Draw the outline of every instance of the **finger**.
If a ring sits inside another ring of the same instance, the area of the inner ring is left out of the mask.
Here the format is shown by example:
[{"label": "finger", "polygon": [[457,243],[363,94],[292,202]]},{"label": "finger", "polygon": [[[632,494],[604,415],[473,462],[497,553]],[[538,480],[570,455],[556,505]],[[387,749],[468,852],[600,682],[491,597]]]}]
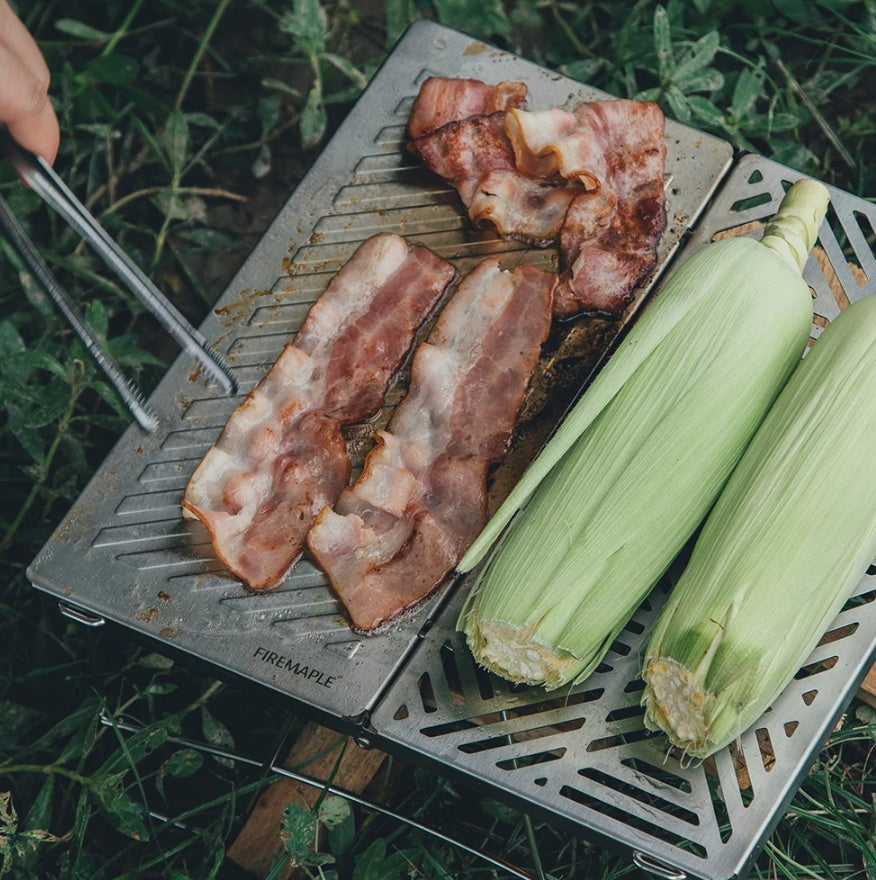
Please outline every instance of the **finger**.
[{"label": "finger", "polygon": [[50,164],[54,163],[59,148],[60,134],[58,121],[54,110],[46,95],[36,111],[25,116],[7,122],[7,128],[12,137],[23,147],[31,152],[40,156]]},{"label": "finger", "polygon": [[0,94],[0,122],[6,123],[10,133],[22,146],[52,163],[57,155],[60,135],[57,118],[48,97],[48,71],[45,67],[45,75],[34,74],[33,68],[42,66],[23,63],[19,51],[10,49],[3,40],[16,30],[7,28],[0,30],[0,80],[3,84]]},{"label": "finger", "polygon": [[49,81],[49,70],[44,58],[36,42],[33,37],[25,26],[13,11],[6,0],[0,0],[0,44],[18,57],[20,62],[31,74],[34,78],[41,82],[45,82],[47,92]]}]

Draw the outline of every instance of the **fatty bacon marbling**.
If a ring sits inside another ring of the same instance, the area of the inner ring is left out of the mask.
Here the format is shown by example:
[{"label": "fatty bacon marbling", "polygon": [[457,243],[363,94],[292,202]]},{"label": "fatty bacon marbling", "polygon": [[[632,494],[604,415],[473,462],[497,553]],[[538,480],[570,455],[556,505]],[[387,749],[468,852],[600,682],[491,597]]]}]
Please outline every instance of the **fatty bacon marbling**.
[{"label": "fatty bacon marbling", "polygon": [[[581,103],[571,111],[556,108],[528,112],[520,99],[499,106],[478,99],[486,88],[511,92],[508,82],[491,88],[478,81],[433,78],[423,83],[429,113],[418,111],[419,95],[409,124],[410,150],[456,189],[474,224],[492,223],[500,234],[543,247],[559,243],[560,279],[554,306],[556,315],[566,318],[589,308],[618,313],[629,303],[634,289],[657,264],[657,246],[666,224],[664,181],[666,155],[663,113],[655,103],[619,99]],[[525,97],[525,87],[520,83],[516,95]],[[467,102],[463,96],[469,89],[473,97]],[[446,106],[435,106],[446,96]]]},{"label": "fatty bacon marbling", "polygon": [[555,276],[526,265],[512,271],[501,270],[497,260],[485,260],[466,276],[440,315],[429,336],[415,351],[410,388],[367,458],[360,479],[342,493],[334,509],[324,508],[307,537],[308,547],[329,578],[355,630],[372,633],[427,597],[444,579],[486,523],[486,485],[488,465],[505,456],[530,378],[550,327]]},{"label": "fatty bacon marbling", "polygon": [[209,449],[189,481],[182,504],[186,516],[199,519],[208,529],[216,555],[251,589],[268,589],[279,581],[302,552],[307,530],[322,507],[333,504],[349,481],[351,465],[341,427],[370,417],[380,409],[389,381],[412,346],[416,331],[456,276],[456,269],[424,247],[411,245],[398,235],[383,233],[366,240],[334,277],[310,310],[294,341],[286,346],[270,370],[232,414],[217,442]]}]

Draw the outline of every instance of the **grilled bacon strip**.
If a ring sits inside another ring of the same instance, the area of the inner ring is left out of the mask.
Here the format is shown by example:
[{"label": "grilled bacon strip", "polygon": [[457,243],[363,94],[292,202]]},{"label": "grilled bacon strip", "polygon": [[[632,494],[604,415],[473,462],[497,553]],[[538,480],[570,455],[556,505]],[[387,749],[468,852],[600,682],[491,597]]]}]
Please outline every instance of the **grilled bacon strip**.
[{"label": "grilled bacon strip", "polygon": [[323,506],[333,504],[350,478],[351,466],[341,426],[368,418],[380,409],[389,381],[411,347],[416,332],[454,278],[457,270],[423,246],[412,245],[396,234],[381,233],[366,240],[340,270],[310,310],[293,343],[287,345],[270,370],[232,414],[217,442],[209,449],[189,480],[182,504],[185,517],[199,519],[208,529],[217,557],[252,590],[274,587],[302,552],[307,530]]},{"label": "grilled bacon strip", "polygon": [[602,144],[605,174],[595,192],[578,195],[571,203],[560,234],[560,254],[563,271],[555,302],[555,314],[570,317],[581,310],[582,304],[615,312],[621,311],[631,299],[634,288],[656,266],[658,245],[666,224],[664,180],[666,153],[663,113],[655,103],[623,100],[584,103],[575,110],[575,116],[594,141]]},{"label": "grilled bacon strip", "polygon": [[[589,308],[620,313],[631,299],[633,289],[655,267],[658,245],[666,223],[664,184],[665,161],[664,116],[653,102],[614,100],[584,102],[570,112],[559,108],[531,111],[515,105],[492,113],[472,114],[482,88],[471,85],[474,80],[451,80],[430,84],[429,104],[434,105],[445,94],[454,96],[445,106],[422,115],[411,130],[418,132],[408,146],[429,168],[456,187],[473,223],[490,222],[503,235],[540,246],[559,245],[561,281],[555,299],[555,315],[566,318]],[[425,127],[429,119],[442,124],[431,130]],[[468,89],[474,95],[468,104],[462,97]],[[453,117],[463,106],[465,115]]]},{"label": "grilled bacon strip", "polygon": [[506,112],[500,111],[493,114],[474,116],[465,119],[448,122],[440,128],[413,140],[408,149],[418,154],[430,169],[453,185],[467,207],[482,177],[493,171],[516,171],[514,152],[505,132]]},{"label": "grilled bacon strip", "polygon": [[343,491],[334,509],[324,508],[309,533],[306,543],[344,605],[353,629],[365,633],[374,632],[423,600],[441,583],[482,528],[486,519],[486,480],[488,465],[504,457],[542,344],[548,335],[556,276],[525,265],[512,272],[500,269],[498,260],[485,260],[466,276],[414,356],[410,388],[372,450],[356,483]]},{"label": "grilled bacon strip", "polygon": [[511,108],[521,108],[525,106],[528,89],[523,82],[503,81],[493,86],[476,79],[429,77],[422,84],[412,106],[407,126],[408,136],[413,139],[439,128],[449,122],[457,121],[473,116],[487,115]]}]

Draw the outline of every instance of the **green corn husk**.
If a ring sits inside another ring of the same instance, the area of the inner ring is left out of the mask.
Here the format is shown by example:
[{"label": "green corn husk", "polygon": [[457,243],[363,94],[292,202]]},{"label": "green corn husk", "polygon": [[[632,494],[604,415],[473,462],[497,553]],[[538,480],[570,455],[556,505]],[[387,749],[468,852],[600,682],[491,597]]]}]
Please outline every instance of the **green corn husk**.
[{"label": "green corn husk", "polygon": [[707,245],[680,267],[646,311],[458,565],[467,572],[482,560],[506,525],[520,511],[491,554],[466,601],[458,622],[478,663],[508,679],[552,689],[587,676],[601,661],[612,641],[704,517],[806,345],[812,318],[811,293],[799,274],[827,207],[827,189],[811,180],[794,185],[761,240],[731,239]]},{"label": "green corn husk", "polygon": [[689,561],[657,622],[644,658],[646,726],[665,731],[671,742],[695,757],[706,757],[728,744],[758,719],[794,676],[859,582],[876,554],[876,295],[857,300],[826,329],[790,379],[757,432],[706,521]]}]

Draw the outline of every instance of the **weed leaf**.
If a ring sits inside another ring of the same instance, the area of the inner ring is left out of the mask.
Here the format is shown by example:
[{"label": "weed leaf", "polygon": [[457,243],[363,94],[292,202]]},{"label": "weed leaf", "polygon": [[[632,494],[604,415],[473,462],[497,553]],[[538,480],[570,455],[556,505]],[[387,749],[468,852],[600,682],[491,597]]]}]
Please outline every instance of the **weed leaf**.
[{"label": "weed leaf", "polygon": [[318,81],[310,90],[304,107],[301,113],[300,128],[302,143],[306,149],[312,149],[319,143],[325,133],[327,122],[327,117],[322,98],[322,91]]},{"label": "weed leaf", "polygon": [[69,724],[59,723],[51,733],[63,735],[72,730],[73,734],[60,752],[57,759],[58,763],[63,764],[76,761],[91,752],[97,739],[100,728],[99,716],[94,703],[90,702],[64,720]]},{"label": "weed leaf", "polygon": [[385,840],[381,838],[373,842],[362,854],[357,857],[356,864],[352,874],[352,880],[398,880],[410,876],[411,866],[411,860],[407,854],[400,851],[396,851],[387,856],[386,852],[387,846]]},{"label": "weed leaf", "polygon": [[738,76],[732,92],[731,103],[734,114],[738,117],[745,116],[754,110],[756,101],[760,98],[763,92],[764,75],[761,70],[744,69]]},{"label": "weed leaf", "polygon": [[299,52],[306,57],[311,57],[321,54],[325,49],[328,24],[327,15],[319,0],[294,0],[293,11],[280,17],[279,26],[282,31],[293,36],[294,43]]},{"label": "weed leaf", "polygon": [[147,821],[147,812],[144,805],[127,794],[123,784],[126,771],[115,773],[109,773],[93,779],[89,790],[97,805],[106,819],[121,833],[135,840],[144,841],[151,837]]},{"label": "weed leaf", "polygon": [[694,118],[701,122],[714,128],[719,128],[723,126],[725,122],[725,117],[721,110],[710,101],[703,97],[694,95],[688,98],[688,104],[692,113]]},{"label": "weed leaf", "polygon": [[33,859],[42,843],[55,843],[64,840],[42,829],[20,830],[18,826],[18,815],[12,803],[12,793],[7,791],[0,793],[0,860],[0,874],[8,874],[13,877],[22,876],[18,871],[25,868]]},{"label": "weed leaf", "polygon": [[[870,705],[865,703],[859,703],[855,709],[855,719],[864,726],[864,732],[876,743],[876,707]],[[873,821],[876,822],[876,816]]]},{"label": "weed leaf", "polygon": [[78,38],[89,41],[104,42],[109,39],[109,34],[85,23],[74,19],[62,18],[55,22],[54,27],[59,31]]},{"label": "weed leaf", "polygon": [[93,299],[86,304],[84,311],[85,318],[87,322],[96,333],[105,339],[107,335],[109,326],[109,317],[104,303],[98,299]]},{"label": "weed leaf", "polygon": [[349,804],[347,800],[340,796],[330,794],[323,799],[318,810],[318,820],[328,829],[336,828],[345,823],[351,818],[352,812]]},{"label": "weed leaf", "polygon": [[191,777],[200,770],[204,762],[203,755],[195,749],[185,748],[176,751],[163,763],[156,778],[156,787],[164,798],[164,782],[167,777],[181,779]]},{"label": "weed leaf", "polygon": [[385,44],[387,49],[392,47],[410,23],[417,19],[417,11],[411,0],[385,0],[386,29]]},{"label": "weed leaf", "polygon": [[156,194],[152,201],[165,216],[173,220],[177,220],[188,223],[204,220],[207,215],[207,206],[205,201],[202,197],[195,195],[189,195],[173,190],[163,190]]},{"label": "weed leaf", "polygon": [[804,25],[817,19],[819,13],[814,12],[811,8],[812,4],[806,0],[773,0],[774,5],[781,15],[786,16],[799,25]]},{"label": "weed leaf", "polygon": [[261,137],[266,137],[275,127],[280,119],[282,108],[282,101],[279,95],[275,94],[270,94],[261,97],[257,103],[257,112],[261,130]]},{"label": "weed leaf", "polygon": [[67,380],[67,370],[53,355],[41,350],[27,350],[18,352],[9,357],[4,358],[4,369],[10,369],[17,372],[20,377],[39,370],[45,370],[59,379]]},{"label": "weed leaf", "polygon": [[251,165],[251,172],[254,178],[261,179],[270,173],[272,156],[270,147],[267,143],[263,143]]},{"label": "weed leaf", "polygon": [[36,469],[28,467],[25,472],[32,475],[34,479],[38,480],[42,478],[42,472],[46,463],[46,446],[38,432],[34,429],[23,424],[25,416],[21,407],[8,405],[6,409],[10,425],[15,425],[14,436],[15,440],[26,454],[31,462],[37,465]]},{"label": "weed leaf", "polygon": [[386,875],[382,873],[386,851],[386,841],[382,838],[374,841],[358,858],[351,880],[376,880]]},{"label": "weed leaf", "polygon": [[185,115],[180,110],[173,110],[169,115],[165,123],[163,135],[163,142],[170,165],[176,179],[180,176],[189,152],[189,131]]},{"label": "weed leaf", "polygon": [[162,721],[157,721],[122,740],[125,746],[117,751],[115,757],[108,760],[104,766],[109,769],[125,764],[132,769],[166,742],[168,737],[168,731]]},{"label": "weed leaf", "polygon": [[671,114],[678,120],[685,123],[690,122],[691,116],[691,112],[689,100],[678,87],[674,85],[670,85],[664,92],[665,99],[670,109]]},{"label": "weed leaf", "polygon": [[[52,302],[41,286],[36,281],[33,275],[25,268],[19,256],[5,238],[0,238],[0,251],[5,255],[16,270],[17,280],[26,299],[43,317],[49,317],[55,313],[55,308]],[[0,350],[6,354],[10,353],[11,349],[4,347]],[[13,294],[14,302],[18,301],[17,291]],[[23,212],[17,211],[19,217],[23,216]],[[14,200],[10,198],[10,203]]]},{"label": "weed leaf", "polygon": [[721,89],[724,84],[724,76],[717,70],[706,68],[694,73],[683,81],[677,78],[675,82],[685,93],[689,94],[695,92],[715,92]]},{"label": "weed leaf", "polygon": [[482,798],[480,802],[480,806],[484,813],[499,821],[508,823],[518,821],[520,816],[519,811],[505,803],[491,798]]},{"label": "weed leaf", "polygon": [[670,25],[667,13],[664,7],[658,6],[654,12],[653,25],[654,45],[657,57],[658,67],[658,75],[661,83],[668,83],[672,78],[675,72],[675,61],[672,49]]},{"label": "weed leaf", "polygon": [[[36,740],[29,748],[28,753],[37,753],[49,749],[53,754],[57,753],[57,741],[63,738],[82,735],[83,731],[93,724],[97,722],[98,708],[98,699],[87,699],[81,707],[60,718],[57,723]],[[62,764],[73,758],[77,758],[83,753],[71,754],[65,750],[61,751],[56,760]]]},{"label": "weed leaf", "polygon": [[67,408],[70,400],[71,391],[70,387],[66,381],[53,380],[40,387],[38,392],[32,400],[29,408],[20,412],[18,427],[23,428],[38,429],[51,425],[60,419]]},{"label": "weed leaf", "polygon": [[48,827],[51,823],[52,810],[55,784],[55,776],[49,775],[45,780],[28,811],[24,826],[29,830],[35,830],[42,827]]},{"label": "weed leaf", "polygon": [[192,775],[199,770],[203,763],[203,756],[196,750],[191,748],[187,748],[176,751],[165,763],[163,769],[164,773],[175,778],[184,778]]},{"label": "weed leaf", "polygon": [[712,63],[720,43],[720,38],[718,32],[713,30],[697,40],[681,62],[677,66],[672,77],[673,81],[683,88],[691,78],[699,74]]},{"label": "weed leaf", "polygon": [[155,652],[150,652],[138,658],[137,662],[137,666],[147,669],[158,670],[168,670],[174,667],[174,660],[166,655]]},{"label": "weed leaf", "polygon": [[[201,706],[201,720],[203,735],[210,744],[224,750],[233,750],[235,744],[234,737],[228,729],[206,706]],[[234,763],[231,759],[220,756],[215,756],[215,760],[224,766],[233,767]]]},{"label": "weed leaf", "polygon": [[214,252],[223,247],[232,247],[236,242],[235,237],[222,229],[198,228],[182,228],[177,231],[179,237],[193,244],[196,250],[208,253]]},{"label": "weed leaf", "polygon": [[318,818],[327,831],[330,852],[340,864],[346,862],[351,854],[355,840],[355,820],[349,803],[342,797],[335,795],[328,795],[321,801],[318,812]]},{"label": "weed leaf", "polygon": [[154,681],[147,686],[143,691],[145,695],[155,696],[156,695],[164,695],[175,692],[177,689],[177,685],[172,682],[162,682]]},{"label": "weed leaf", "polygon": [[264,77],[261,81],[262,86],[280,91],[295,98],[296,100],[300,100],[301,94],[299,90],[291,86],[287,83],[273,77]]},{"label": "weed leaf", "polygon": [[280,835],[286,852],[294,867],[306,863],[311,853],[311,847],[314,839],[316,826],[316,818],[311,811],[293,801],[285,807],[282,815]]}]

